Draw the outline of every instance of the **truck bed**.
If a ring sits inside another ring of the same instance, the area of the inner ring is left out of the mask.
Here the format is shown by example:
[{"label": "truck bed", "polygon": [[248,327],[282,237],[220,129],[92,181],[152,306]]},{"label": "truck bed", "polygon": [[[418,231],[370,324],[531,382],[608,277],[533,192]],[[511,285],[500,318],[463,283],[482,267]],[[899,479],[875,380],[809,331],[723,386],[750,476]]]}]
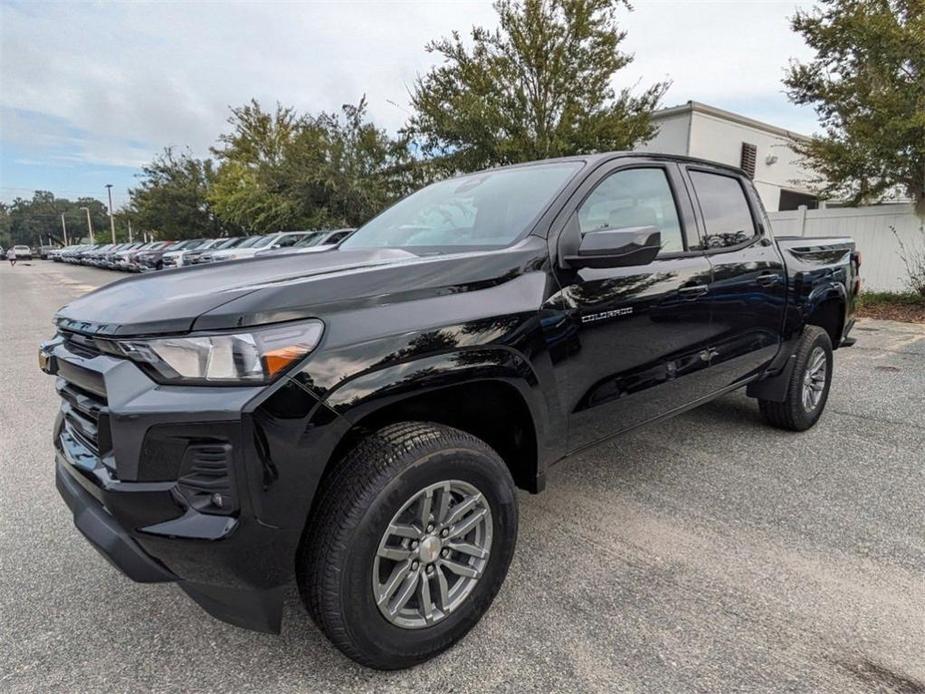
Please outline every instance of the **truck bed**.
[{"label": "truck bed", "polygon": [[849,237],[825,237],[779,236],[775,239],[782,253],[789,268],[795,270],[817,269],[821,266],[851,265],[851,256],[855,249],[855,242]]}]

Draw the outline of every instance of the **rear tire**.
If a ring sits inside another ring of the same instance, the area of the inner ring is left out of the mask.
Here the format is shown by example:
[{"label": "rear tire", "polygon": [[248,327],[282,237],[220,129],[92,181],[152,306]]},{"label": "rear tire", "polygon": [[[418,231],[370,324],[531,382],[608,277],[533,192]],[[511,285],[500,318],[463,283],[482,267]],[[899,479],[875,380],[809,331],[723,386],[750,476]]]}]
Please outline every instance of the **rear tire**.
[{"label": "rear tire", "polygon": [[400,669],[424,662],[453,645],[473,627],[489,607],[506,576],[516,542],[518,516],[515,487],[507,466],[486,443],[464,432],[432,423],[406,422],[387,426],[361,440],[340,462],[319,491],[319,501],[304,534],[297,561],[297,581],[304,604],[322,631],[345,655],[364,665],[383,670]]},{"label": "rear tire", "polygon": [[818,326],[809,325],[804,328],[803,334],[796,348],[796,359],[787,389],[786,398],[781,402],[759,399],[759,408],[763,416],[772,426],[791,431],[804,431],[810,428],[817,422],[825,407],[832,379],[833,367],[833,354],[831,341],[827,332]]}]

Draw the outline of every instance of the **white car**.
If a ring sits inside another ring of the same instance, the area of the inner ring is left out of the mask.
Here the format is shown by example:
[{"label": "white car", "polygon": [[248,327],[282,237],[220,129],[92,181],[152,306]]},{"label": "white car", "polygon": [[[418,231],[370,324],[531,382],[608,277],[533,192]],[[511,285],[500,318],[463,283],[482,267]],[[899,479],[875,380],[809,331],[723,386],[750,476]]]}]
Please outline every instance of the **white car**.
[{"label": "white car", "polygon": [[203,254],[201,262],[220,262],[254,257],[259,251],[289,247],[294,245],[303,239],[315,233],[310,231],[293,231],[291,232],[279,232],[255,238],[255,242],[249,243],[245,242],[238,246],[224,250]]},{"label": "white car", "polygon": [[264,249],[257,251],[256,256],[304,253],[311,253],[329,250],[335,247],[354,232],[356,228],[346,228],[334,230],[327,230],[308,232],[305,237],[290,246]]},{"label": "white car", "polygon": [[195,251],[203,251],[216,246],[221,243],[225,239],[204,239],[194,242],[190,242],[180,249],[166,252],[161,258],[164,269],[170,268],[181,267],[186,264],[185,259],[190,252]]},{"label": "white car", "polygon": [[30,247],[26,245],[14,245],[11,250],[14,255],[16,260],[31,260],[32,256],[32,252]]}]

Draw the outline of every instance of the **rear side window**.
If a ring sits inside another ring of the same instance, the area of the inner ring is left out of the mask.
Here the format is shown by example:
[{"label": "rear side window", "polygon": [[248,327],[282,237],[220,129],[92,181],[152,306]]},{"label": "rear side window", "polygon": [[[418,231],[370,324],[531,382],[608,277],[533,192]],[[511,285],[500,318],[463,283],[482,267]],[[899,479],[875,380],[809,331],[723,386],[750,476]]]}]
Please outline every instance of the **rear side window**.
[{"label": "rear side window", "polygon": [[691,180],[703,215],[706,233],[704,243],[706,249],[724,248],[739,245],[752,240],[756,234],[755,226],[744,190],[740,181],[735,177],[698,171],[690,171]]},{"label": "rear side window", "polygon": [[305,237],[304,235],[288,235],[279,239],[276,243],[276,247],[282,248],[289,247],[294,245]]},{"label": "rear side window", "polygon": [[660,168],[622,169],[605,178],[592,192],[579,209],[579,226],[582,234],[604,230],[648,226],[656,227],[661,233],[662,253],[680,252],[684,250],[678,213],[665,171]]}]

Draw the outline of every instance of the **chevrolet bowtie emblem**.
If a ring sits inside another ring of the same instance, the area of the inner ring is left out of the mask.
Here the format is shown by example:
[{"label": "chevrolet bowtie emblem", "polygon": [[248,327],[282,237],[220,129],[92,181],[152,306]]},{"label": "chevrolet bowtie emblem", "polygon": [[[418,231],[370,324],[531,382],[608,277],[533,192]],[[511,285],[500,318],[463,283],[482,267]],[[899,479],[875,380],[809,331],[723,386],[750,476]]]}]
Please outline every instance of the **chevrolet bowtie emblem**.
[{"label": "chevrolet bowtie emblem", "polygon": [[42,349],[39,349],[38,354],[38,363],[39,367],[43,372],[48,373],[52,373],[52,359],[51,355],[46,352]]}]

